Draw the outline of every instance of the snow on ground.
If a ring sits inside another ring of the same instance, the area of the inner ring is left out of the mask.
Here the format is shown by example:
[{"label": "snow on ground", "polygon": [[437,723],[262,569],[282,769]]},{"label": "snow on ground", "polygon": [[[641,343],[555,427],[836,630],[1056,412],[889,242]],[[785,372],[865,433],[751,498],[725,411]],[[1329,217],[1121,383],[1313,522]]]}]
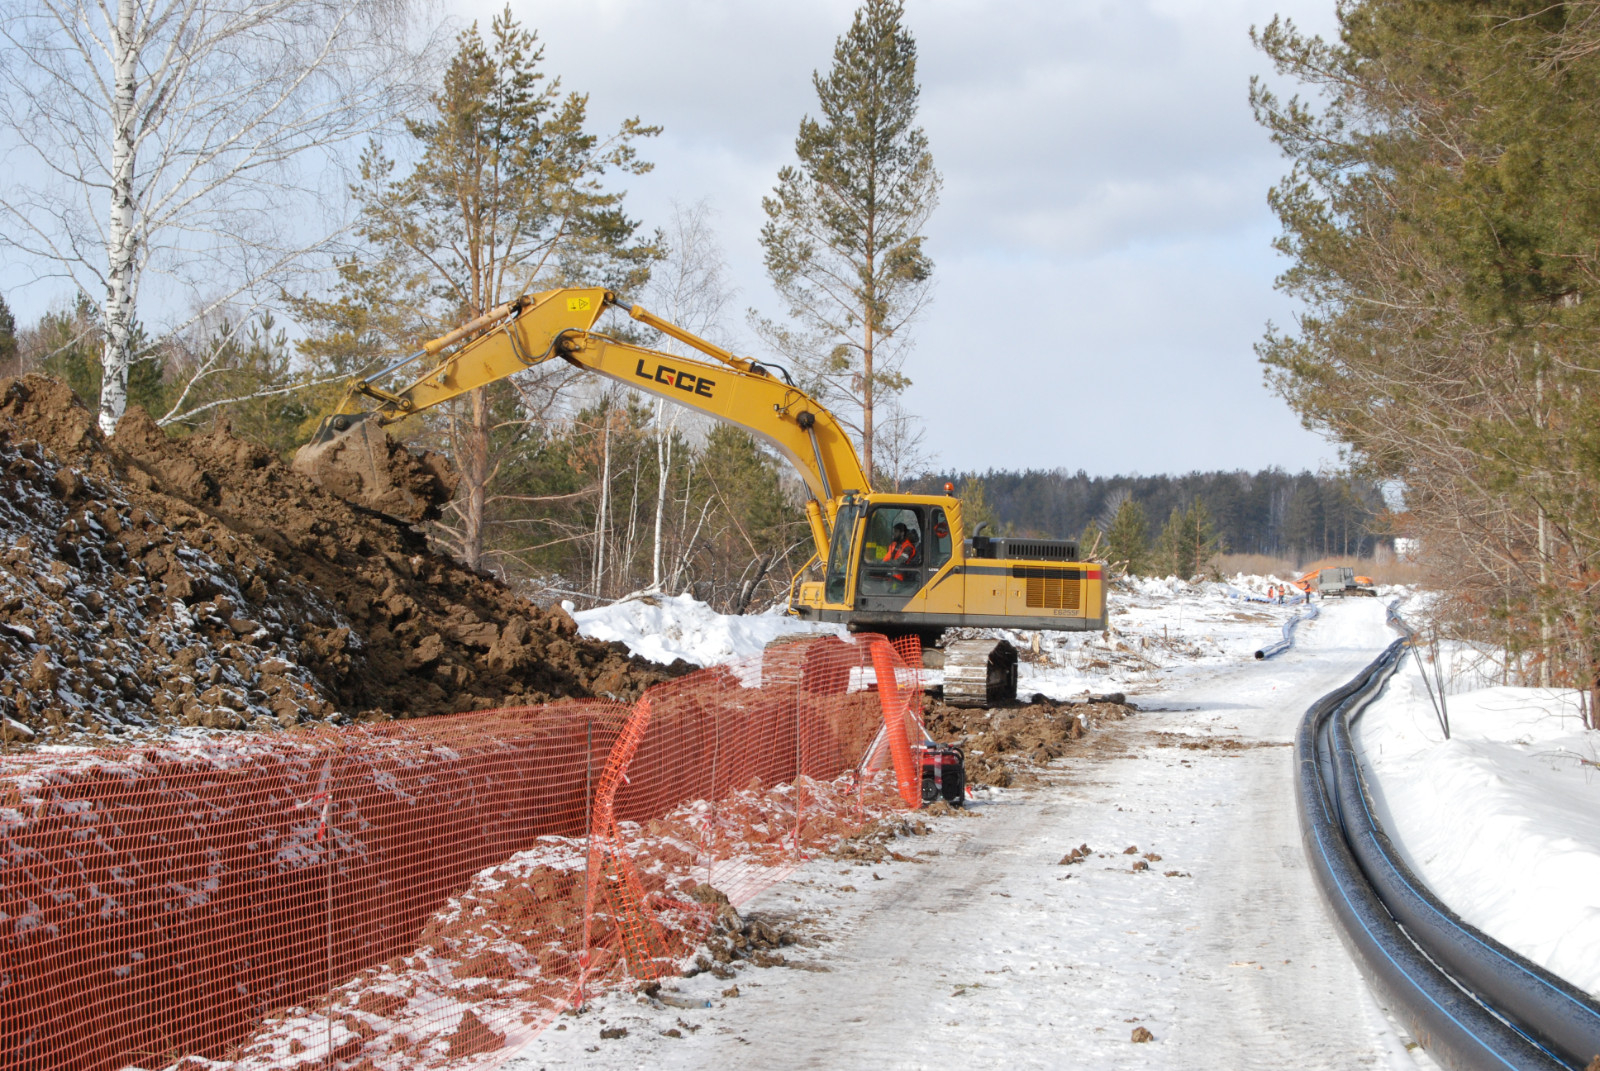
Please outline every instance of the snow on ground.
[{"label": "snow on ground", "polygon": [[1379,818],[1417,875],[1464,919],[1545,968],[1600,997],[1600,822],[1600,738],[1583,729],[1576,691],[1488,685],[1445,697],[1452,736],[1446,741],[1415,659],[1409,658],[1355,727]]},{"label": "snow on ground", "polygon": [[[1334,603],[1301,628],[1294,651],[1262,663],[1252,653],[1291,609],[1245,607],[1266,614],[1251,634],[1216,590],[1173,590],[1169,631],[1181,610],[1187,624],[1171,648],[1141,649],[1157,667],[1122,660],[1097,676],[1064,666],[1062,686],[1104,688],[1122,672],[1148,674],[1136,697],[1146,711],[1088,738],[1088,748],[1053,764],[1041,785],[980,797],[966,815],[931,819],[932,835],[902,840],[896,850],[916,861],[855,865],[819,858],[742,909],[819,934],[815,948],[785,950],[798,967],[741,970],[731,981],[705,975],[668,981],[657,998],[617,991],[548,1030],[520,1053],[509,1068],[928,1068],[952,1066],[1023,1068],[1415,1068],[1429,1065],[1374,1002],[1328,920],[1303,859],[1293,795],[1290,743],[1300,716],[1315,699],[1351,677],[1391,640],[1379,599]],[[1153,613],[1137,628],[1132,612],[1115,624],[1124,644],[1153,637],[1161,626]],[[1199,667],[1178,664],[1178,651],[1200,650]],[[1064,866],[1063,855],[1084,843],[1088,858]],[[1154,1037],[1134,1044],[1136,1029]]]},{"label": "snow on ground", "polygon": [[[1007,635],[1022,653],[1018,692],[1024,697],[1037,692],[1055,700],[1105,692],[1146,693],[1235,664],[1280,637],[1283,623],[1302,610],[1298,603],[1268,603],[1267,588],[1283,584],[1277,578],[1237,576],[1228,581],[1188,582],[1176,579],[1129,578],[1115,584],[1109,596],[1110,627],[1107,633],[1037,633],[986,629],[982,634]],[[580,612],[565,604],[585,637],[625,644],[631,653],[668,664],[678,657],[701,666],[722,664],[759,653],[773,638],[794,633],[842,633],[842,626],[798,621],[775,608],[762,613],[740,616],[721,615],[688,594],[678,596],[646,595]],[[937,670],[928,677],[929,685],[943,682]]]},{"label": "snow on ground", "polygon": [[799,621],[775,609],[759,614],[737,616],[720,614],[687,593],[677,596],[645,595],[583,611],[575,611],[571,601],[562,604],[578,623],[580,635],[604,642],[623,642],[632,653],[667,665],[680,658],[700,666],[716,665],[759,654],[768,643],[780,636],[795,634],[843,634],[842,626]]},{"label": "snow on ground", "polygon": [[[1206,677],[1254,656],[1255,651],[1280,638],[1283,623],[1304,609],[1297,601],[1267,602],[1267,589],[1280,583],[1274,578],[1240,576],[1228,581],[1189,582],[1173,578],[1127,578],[1116,583],[1108,597],[1109,628],[1107,634],[1004,632],[1024,655],[1019,674],[1019,694],[1024,697],[1036,692],[1054,700],[1114,692],[1146,694],[1175,686],[1181,681]],[[1035,635],[1039,642],[1039,656],[1032,654]]]}]

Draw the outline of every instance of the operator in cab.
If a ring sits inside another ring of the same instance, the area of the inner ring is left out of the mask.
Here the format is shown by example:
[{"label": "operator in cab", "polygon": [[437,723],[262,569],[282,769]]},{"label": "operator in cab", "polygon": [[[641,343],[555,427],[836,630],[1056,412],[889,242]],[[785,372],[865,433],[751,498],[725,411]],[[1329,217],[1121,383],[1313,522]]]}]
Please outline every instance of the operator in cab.
[{"label": "operator in cab", "polygon": [[893,529],[893,538],[886,548],[883,561],[892,564],[910,564],[915,561],[917,547],[905,523],[896,523]]}]

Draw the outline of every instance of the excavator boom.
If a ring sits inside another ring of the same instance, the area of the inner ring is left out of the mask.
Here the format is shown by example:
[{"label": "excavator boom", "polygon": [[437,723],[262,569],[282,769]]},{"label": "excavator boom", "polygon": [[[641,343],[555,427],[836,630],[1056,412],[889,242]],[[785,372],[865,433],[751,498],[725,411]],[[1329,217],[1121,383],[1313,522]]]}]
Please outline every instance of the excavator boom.
[{"label": "excavator boom", "polygon": [[[295,461],[295,467],[361,505],[418,520],[389,473],[381,432],[367,423],[386,424],[432,408],[469,391],[556,358],[614,380],[707,413],[741,427],[776,450],[798,470],[812,497],[806,509],[819,555],[827,554],[826,505],[845,492],[870,493],[869,482],[847,434],[828,410],[766,366],[735,355],[599,288],[555,290],[526,296],[425,345],[416,355],[371,377],[353,382],[337,413],[328,419]],[[592,330],[602,314],[612,307],[696,350],[710,360],[671,354],[615,339]],[[396,389],[385,389],[380,382],[411,363],[420,363],[455,344],[456,348]],[[355,414],[363,397],[379,403],[371,413]]]}]

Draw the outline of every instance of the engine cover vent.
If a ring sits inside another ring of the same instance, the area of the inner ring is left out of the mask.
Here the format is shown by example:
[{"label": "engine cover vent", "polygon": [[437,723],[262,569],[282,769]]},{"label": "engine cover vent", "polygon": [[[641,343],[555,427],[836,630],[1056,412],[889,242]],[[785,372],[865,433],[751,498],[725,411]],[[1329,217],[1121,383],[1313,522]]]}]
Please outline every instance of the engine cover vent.
[{"label": "engine cover vent", "polygon": [[1027,608],[1040,609],[1078,610],[1081,605],[1082,574],[1080,570],[1027,566],[1012,566],[1012,577],[1025,580],[1025,600]]},{"label": "engine cover vent", "polygon": [[995,558],[1002,559],[1070,562],[1078,560],[1079,544],[1074,540],[1048,540],[1005,537],[992,540]]}]

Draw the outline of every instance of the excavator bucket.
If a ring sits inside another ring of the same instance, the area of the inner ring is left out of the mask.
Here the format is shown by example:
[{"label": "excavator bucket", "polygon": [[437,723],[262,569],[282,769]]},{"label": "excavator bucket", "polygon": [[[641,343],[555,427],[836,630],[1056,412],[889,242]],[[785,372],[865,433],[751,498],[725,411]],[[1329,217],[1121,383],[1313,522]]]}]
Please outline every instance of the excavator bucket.
[{"label": "excavator bucket", "polygon": [[443,456],[429,451],[414,453],[392,439],[370,414],[340,414],[324,419],[311,441],[294,455],[292,469],[316,482],[323,489],[359,507],[411,524],[438,517],[440,508],[452,498],[460,479]]},{"label": "excavator bucket", "polygon": [[944,701],[952,706],[989,707],[1008,704],[1017,698],[1018,654],[1012,644],[1004,640],[981,639],[950,642],[944,647]]}]

